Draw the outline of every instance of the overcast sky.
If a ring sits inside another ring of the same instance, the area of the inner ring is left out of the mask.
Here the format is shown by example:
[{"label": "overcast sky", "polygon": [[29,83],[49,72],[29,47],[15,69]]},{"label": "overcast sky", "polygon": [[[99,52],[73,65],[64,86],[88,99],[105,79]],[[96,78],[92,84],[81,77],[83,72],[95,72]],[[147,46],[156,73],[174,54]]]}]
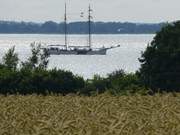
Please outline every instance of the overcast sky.
[{"label": "overcast sky", "polygon": [[[87,16],[86,18],[80,18],[80,12],[87,12],[88,3],[91,3],[93,10],[94,21],[119,21],[123,22],[127,21],[132,22],[145,22],[149,23],[153,22],[172,21],[180,19],[180,0],[66,0],[67,4],[68,16],[69,21],[87,20]],[[27,21],[42,22],[50,20],[58,22],[63,21],[64,7],[65,0],[0,0],[0,20],[21,21]]]}]

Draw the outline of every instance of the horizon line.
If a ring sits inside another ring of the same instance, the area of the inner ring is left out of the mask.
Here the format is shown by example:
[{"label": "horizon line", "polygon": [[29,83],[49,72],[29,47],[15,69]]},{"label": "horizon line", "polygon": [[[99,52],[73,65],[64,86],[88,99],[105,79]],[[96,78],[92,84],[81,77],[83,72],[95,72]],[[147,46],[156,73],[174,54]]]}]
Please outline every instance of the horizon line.
[{"label": "horizon line", "polygon": [[[141,21],[143,22],[139,21],[140,22],[132,21],[115,21],[111,20],[113,21],[91,21],[94,23],[127,23],[142,24],[155,24],[168,23],[172,23],[170,21],[166,21],[154,22],[145,22]],[[63,23],[65,21],[60,21],[58,22],[53,20],[41,21],[26,21],[20,20],[22,21],[18,20],[0,20],[0,22],[10,22],[23,23],[21,22],[27,23],[31,23],[42,24],[48,22],[53,22],[59,24],[59,23]],[[86,21],[82,21],[78,20],[80,21],[72,21],[68,22],[68,24],[73,23],[82,22],[80,23],[88,22]]]}]

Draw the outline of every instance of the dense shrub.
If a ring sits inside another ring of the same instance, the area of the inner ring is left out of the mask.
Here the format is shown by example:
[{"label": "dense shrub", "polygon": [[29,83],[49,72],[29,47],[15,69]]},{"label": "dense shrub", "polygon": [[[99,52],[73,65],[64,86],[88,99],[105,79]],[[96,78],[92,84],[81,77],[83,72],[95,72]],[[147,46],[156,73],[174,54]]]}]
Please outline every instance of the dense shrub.
[{"label": "dense shrub", "polygon": [[48,59],[49,55],[45,52],[41,52],[40,47],[40,45],[37,46],[34,44],[31,45],[32,49],[32,55],[26,62],[22,63],[21,62],[20,68],[17,68],[18,63],[19,63],[17,55],[14,51],[14,47],[7,52],[3,58],[3,62],[0,66],[0,93],[3,94],[17,94],[15,93],[24,94],[30,94],[34,93],[38,94],[57,93],[64,94],[73,93],[77,93],[78,90],[83,88],[85,84],[85,82],[83,78],[72,74],[72,72],[68,71],[54,69],[50,70],[47,70]]},{"label": "dense shrub", "polygon": [[107,78],[103,78],[98,75],[96,75],[92,78],[94,79],[88,79],[85,84],[85,87],[82,89],[80,91],[81,94],[90,95],[99,94],[104,93],[107,89],[108,87],[109,89],[109,82]]},{"label": "dense shrub", "polygon": [[0,94],[17,94],[15,93],[23,94],[31,94],[35,93],[37,94],[58,93],[65,95],[71,93],[76,93],[88,95],[100,94],[106,92],[113,94],[123,94],[130,93],[145,92],[144,87],[140,82],[139,76],[135,74],[127,74],[122,70],[116,71],[110,74],[106,77],[102,77],[95,75],[93,79],[87,80],[85,81],[83,78],[76,75],[69,71],[60,70],[56,69],[48,70],[47,68],[49,55],[45,52],[40,51],[41,46],[39,45],[32,44],[32,55],[25,62],[21,63],[18,60],[18,55],[14,52],[15,48],[14,47],[7,52],[3,58],[3,62],[0,66]]},{"label": "dense shrub", "polygon": [[2,67],[1,69],[0,67],[0,93],[1,93],[3,94],[16,92],[17,88],[16,85],[17,85],[19,80],[19,76],[17,71],[11,70],[6,67]]},{"label": "dense shrub", "polygon": [[131,93],[137,93],[138,91],[142,91],[146,92],[143,85],[141,83],[137,75],[132,73],[127,74],[122,70],[118,70],[120,71],[116,71],[110,74],[109,73],[108,79],[110,83],[110,87],[109,89],[115,94],[124,93],[122,94]]},{"label": "dense shrub", "polygon": [[103,78],[99,76],[96,75],[92,80],[88,80],[86,83],[85,88],[84,87],[81,91],[81,93],[90,95],[93,94],[98,94],[106,92],[110,92],[112,94],[123,94],[136,93],[141,92],[139,93],[143,94],[147,93],[144,86],[140,81],[139,77],[135,74],[128,74],[126,73],[122,70],[118,70],[108,75],[107,77]]},{"label": "dense shrub", "polygon": [[69,71],[57,70],[56,69],[52,70],[43,70],[39,69],[32,71],[24,70],[16,71],[10,70],[6,68],[1,68],[0,71],[0,93],[5,94],[9,93],[12,94],[20,93],[21,94],[30,94],[34,93],[41,94],[46,94],[47,92],[54,93],[68,94],[69,93],[75,93],[80,89],[84,87],[84,82],[83,78],[74,75],[70,72]]}]

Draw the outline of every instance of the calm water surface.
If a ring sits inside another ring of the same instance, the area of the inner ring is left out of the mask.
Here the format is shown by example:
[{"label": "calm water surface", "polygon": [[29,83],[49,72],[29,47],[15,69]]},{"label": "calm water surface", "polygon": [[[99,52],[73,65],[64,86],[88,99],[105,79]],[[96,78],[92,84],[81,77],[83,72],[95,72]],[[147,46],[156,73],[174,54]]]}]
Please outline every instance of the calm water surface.
[{"label": "calm water surface", "polygon": [[[93,47],[100,47],[104,46],[107,47],[116,45],[120,44],[122,47],[114,49],[108,51],[106,56],[72,56],[74,55],[68,56],[61,56],[63,55],[56,56],[51,56],[50,59],[49,68],[58,68],[72,71],[74,73],[82,76],[85,78],[92,78],[96,74],[103,76],[107,75],[107,74],[119,69],[123,69],[127,72],[134,72],[139,69],[140,65],[137,59],[141,56],[141,52],[144,51],[147,46],[147,44],[151,42],[154,36],[155,35],[144,35],[93,35]],[[64,35],[47,35],[33,34],[35,35],[27,34],[0,34],[0,56],[1,58],[6,51],[13,46],[15,46],[18,53],[21,60],[22,61],[26,60],[31,53],[30,50],[30,43],[34,42],[38,43],[47,44],[64,44]],[[69,45],[87,45],[87,35],[69,35],[68,40]]]}]

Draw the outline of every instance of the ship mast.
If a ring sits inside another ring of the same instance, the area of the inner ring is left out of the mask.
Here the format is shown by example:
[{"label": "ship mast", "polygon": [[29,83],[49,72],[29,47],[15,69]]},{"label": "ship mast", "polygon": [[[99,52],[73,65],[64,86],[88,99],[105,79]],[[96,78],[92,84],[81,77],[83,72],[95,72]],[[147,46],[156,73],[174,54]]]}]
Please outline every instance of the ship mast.
[{"label": "ship mast", "polygon": [[92,10],[90,5],[89,3],[88,16],[88,30],[89,38],[88,42],[90,43],[88,43],[89,45],[90,50],[92,46],[92,42],[91,29],[91,18],[92,18],[91,14]]},{"label": "ship mast", "polygon": [[65,8],[64,21],[64,25],[65,39],[65,43],[66,49],[68,49],[67,40],[67,13],[66,9],[67,11],[66,6],[66,2],[65,4]]}]

